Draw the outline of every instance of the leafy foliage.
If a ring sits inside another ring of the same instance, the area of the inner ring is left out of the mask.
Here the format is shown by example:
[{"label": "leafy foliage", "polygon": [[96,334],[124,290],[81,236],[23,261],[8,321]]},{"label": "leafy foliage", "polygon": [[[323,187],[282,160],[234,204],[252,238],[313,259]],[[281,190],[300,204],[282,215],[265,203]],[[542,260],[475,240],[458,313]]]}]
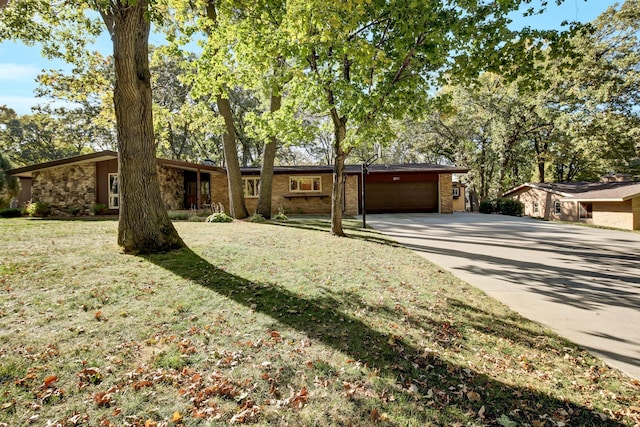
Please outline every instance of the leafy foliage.
[{"label": "leafy foliage", "polygon": [[49,215],[50,211],[50,207],[46,202],[36,201],[32,201],[27,204],[26,209],[26,213],[31,217],[45,217]]},{"label": "leafy foliage", "polygon": [[515,216],[522,216],[524,209],[524,204],[520,201],[515,199],[503,198],[499,198],[496,202],[496,212],[504,215]]},{"label": "leafy foliage", "polygon": [[18,208],[8,208],[4,209],[0,209],[0,217],[5,218],[14,218],[22,216],[22,209]]},{"label": "leafy foliage", "polygon": [[206,222],[212,223],[215,222],[222,223],[229,222],[233,222],[234,220],[232,217],[223,212],[217,212],[207,217]]}]

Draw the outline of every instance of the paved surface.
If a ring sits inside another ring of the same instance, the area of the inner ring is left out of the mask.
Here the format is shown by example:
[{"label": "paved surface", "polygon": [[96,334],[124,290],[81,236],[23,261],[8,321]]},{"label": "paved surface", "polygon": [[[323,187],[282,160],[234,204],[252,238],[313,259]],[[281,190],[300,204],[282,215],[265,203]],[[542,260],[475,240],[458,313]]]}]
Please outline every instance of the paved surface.
[{"label": "paved surface", "polygon": [[561,335],[599,355],[608,363],[635,377],[640,379],[640,234],[553,223],[524,218],[465,213],[456,213],[452,215],[428,214],[384,214],[367,216],[367,224],[406,245],[430,261],[447,269],[457,276],[506,304],[526,317],[549,327]]}]

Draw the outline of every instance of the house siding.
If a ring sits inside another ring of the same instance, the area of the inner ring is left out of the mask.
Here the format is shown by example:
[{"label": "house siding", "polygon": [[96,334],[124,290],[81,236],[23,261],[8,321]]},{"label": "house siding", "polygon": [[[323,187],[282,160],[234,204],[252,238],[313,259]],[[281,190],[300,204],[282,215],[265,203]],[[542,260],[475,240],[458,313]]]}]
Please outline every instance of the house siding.
[{"label": "house siding", "polygon": [[213,206],[220,204],[225,208],[225,212],[229,213],[229,205],[228,184],[227,175],[225,174],[212,172],[210,176],[211,186],[211,201]]},{"label": "house siding", "polygon": [[18,207],[22,207],[26,206],[32,197],[32,178],[20,178],[20,191],[18,195]]},{"label": "house siding", "polygon": [[594,202],[592,217],[594,225],[597,225],[631,230],[634,226],[634,220],[632,200],[629,200],[624,202]]},{"label": "house siding", "polygon": [[453,199],[453,208],[454,212],[461,211],[466,211],[466,187],[457,183],[453,183],[453,188],[459,188],[459,197]]},{"label": "house siding", "polygon": [[[574,221],[578,221],[578,210],[575,201],[561,201],[564,196],[533,188],[525,188],[507,197],[507,198],[517,200],[523,203],[524,207],[523,215],[531,217],[543,218],[549,220]],[[555,203],[560,201],[561,213],[555,214]],[[538,211],[535,213],[535,204],[538,203]]]},{"label": "house siding", "polygon": [[[331,210],[331,191],[333,183],[333,174],[320,174],[311,172],[304,174],[277,174],[273,176],[272,201],[272,215],[277,214],[282,208],[286,214],[330,214]],[[320,176],[322,190],[318,193],[291,193],[289,189],[289,178],[293,176]],[[357,215],[359,207],[359,190],[358,177],[354,175],[348,175],[345,184],[345,215]],[[258,199],[257,197],[245,197],[245,203],[248,211],[251,215],[256,212]],[[257,177],[256,175],[247,175],[242,178]]]},{"label": "house siding", "polygon": [[80,214],[88,214],[92,212],[92,207],[96,202],[96,170],[95,163],[90,163],[58,167],[34,172],[32,177],[31,200],[48,203],[53,215],[67,215],[72,212]]}]

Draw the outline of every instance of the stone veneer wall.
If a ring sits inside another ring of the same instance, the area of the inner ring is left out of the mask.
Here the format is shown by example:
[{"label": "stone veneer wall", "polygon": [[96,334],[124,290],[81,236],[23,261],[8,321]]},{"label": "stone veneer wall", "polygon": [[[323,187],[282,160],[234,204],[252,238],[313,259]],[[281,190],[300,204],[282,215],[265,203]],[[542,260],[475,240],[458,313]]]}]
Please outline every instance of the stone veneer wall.
[{"label": "stone veneer wall", "polygon": [[163,165],[158,165],[157,170],[160,190],[162,199],[165,205],[166,209],[173,210],[180,210],[184,208],[184,174],[183,170],[171,167],[167,167]]},{"label": "stone veneer wall", "polygon": [[89,214],[92,213],[92,208],[96,200],[96,169],[94,163],[88,163],[58,167],[34,172],[32,184],[32,201],[39,201],[49,204],[52,215]]}]

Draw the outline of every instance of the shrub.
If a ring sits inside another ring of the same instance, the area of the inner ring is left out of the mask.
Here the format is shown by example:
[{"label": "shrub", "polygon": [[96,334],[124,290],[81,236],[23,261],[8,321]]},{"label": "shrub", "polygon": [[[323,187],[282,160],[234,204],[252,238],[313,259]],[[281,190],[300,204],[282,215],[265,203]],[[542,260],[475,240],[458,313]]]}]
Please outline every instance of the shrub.
[{"label": "shrub", "polygon": [[495,212],[496,211],[495,207],[495,203],[492,201],[482,201],[480,204],[479,208],[479,212],[481,213],[490,214]]},{"label": "shrub", "polygon": [[169,212],[168,215],[171,221],[172,220],[188,220],[190,216],[189,213],[185,212]]},{"label": "shrub", "polygon": [[264,216],[262,214],[256,213],[249,218],[250,223],[251,222],[258,223],[264,222],[265,220]]},{"label": "shrub", "polygon": [[67,213],[72,216],[76,216],[80,214],[82,212],[82,208],[76,207],[70,207],[66,208],[66,210]]},{"label": "shrub", "polygon": [[512,199],[498,199],[496,203],[497,212],[504,215],[517,216],[522,216],[523,210],[524,212],[524,207],[523,203],[518,200]]},{"label": "shrub", "polygon": [[288,218],[285,214],[285,208],[282,206],[281,205],[278,209],[278,214],[273,217],[274,220],[283,221],[287,221],[288,219]]},{"label": "shrub", "polygon": [[92,206],[92,210],[95,215],[104,215],[108,213],[108,207],[104,204],[95,204]]},{"label": "shrub", "polygon": [[44,202],[29,202],[26,208],[27,214],[31,217],[46,217],[50,212],[50,208],[48,204]]},{"label": "shrub", "polygon": [[18,208],[6,208],[8,209],[4,209],[0,210],[0,217],[7,218],[11,218],[20,217],[22,214],[22,210]]},{"label": "shrub", "polygon": [[233,222],[233,218],[223,212],[218,212],[208,216],[206,222],[212,223],[215,222],[219,222],[217,223],[224,222]]}]

